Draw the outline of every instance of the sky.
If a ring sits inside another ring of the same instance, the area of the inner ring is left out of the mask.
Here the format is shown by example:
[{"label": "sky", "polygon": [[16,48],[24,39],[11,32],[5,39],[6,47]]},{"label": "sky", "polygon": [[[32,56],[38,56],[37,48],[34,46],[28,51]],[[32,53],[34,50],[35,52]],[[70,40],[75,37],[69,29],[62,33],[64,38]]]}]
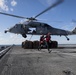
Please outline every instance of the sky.
[{"label": "sky", "polygon": [[[38,19],[41,19],[41,22],[44,22],[52,26],[53,27],[62,29],[66,30],[71,31],[76,27],[76,15],[75,17],[76,11],[76,0],[64,0],[64,2],[55,7],[48,11],[38,17]],[[35,16],[51,5],[57,0],[0,0],[0,11],[3,12],[16,15],[27,17],[33,17]],[[21,19],[17,18],[4,15],[0,14],[0,45],[7,44],[20,44],[24,41],[26,40],[30,40],[30,37],[33,41],[35,40],[39,40],[40,36],[34,35],[33,35],[32,39],[31,36],[32,35],[27,35],[27,38],[23,38],[21,35],[13,34],[14,33],[9,33],[5,34],[4,31],[9,28],[22,21],[23,20],[25,19]],[[50,39],[58,41],[59,44],[76,44],[76,35],[71,35],[69,36],[68,36],[70,40],[68,42],[67,39],[66,40],[65,36],[52,36],[52,38]]]}]

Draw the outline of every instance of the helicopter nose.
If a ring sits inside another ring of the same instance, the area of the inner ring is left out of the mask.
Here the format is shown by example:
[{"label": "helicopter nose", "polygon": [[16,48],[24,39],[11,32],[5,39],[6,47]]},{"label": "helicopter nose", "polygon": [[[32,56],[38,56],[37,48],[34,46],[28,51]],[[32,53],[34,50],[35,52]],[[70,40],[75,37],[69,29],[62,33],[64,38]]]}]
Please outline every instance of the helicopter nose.
[{"label": "helicopter nose", "polygon": [[11,32],[10,28],[9,30],[5,30],[4,33]]},{"label": "helicopter nose", "polygon": [[11,27],[8,31],[9,32],[13,32],[15,27]]},{"label": "helicopter nose", "polygon": [[11,27],[8,31],[8,32],[13,33],[19,33],[19,29],[16,27],[15,26]]},{"label": "helicopter nose", "polygon": [[5,30],[4,33],[7,33],[7,30]]}]

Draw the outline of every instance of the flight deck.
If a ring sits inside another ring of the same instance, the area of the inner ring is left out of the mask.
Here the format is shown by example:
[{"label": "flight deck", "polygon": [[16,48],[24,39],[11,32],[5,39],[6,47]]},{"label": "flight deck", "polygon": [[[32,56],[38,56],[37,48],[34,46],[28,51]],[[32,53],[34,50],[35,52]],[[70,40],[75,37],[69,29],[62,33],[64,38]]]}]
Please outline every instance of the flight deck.
[{"label": "flight deck", "polygon": [[49,49],[53,51],[50,53],[49,54],[47,49],[41,49],[41,51],[38,51],[38,49],[24,49],[20,46],[13,46],[0,60],[0,75],[76,75],[76,48],[67,48]]}]

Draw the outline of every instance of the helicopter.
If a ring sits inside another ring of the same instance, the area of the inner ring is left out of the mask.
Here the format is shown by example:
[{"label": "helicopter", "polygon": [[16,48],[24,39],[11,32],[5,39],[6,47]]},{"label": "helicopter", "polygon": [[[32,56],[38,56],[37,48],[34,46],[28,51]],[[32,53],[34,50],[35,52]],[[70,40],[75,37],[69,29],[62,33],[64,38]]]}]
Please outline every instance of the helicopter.
[{"label": "helicopter", "polygon": [[66,36],[71,35],[75,35],[76,33],[76,27],[73,31],[69,31],[61,29],[55,28],[50,25],[46,23],[38,22],[38,20],[36,18],[44,13],[49,10],[55,7],[63,2],[65,0],[57,0],[56,2],[52,4],[52,5],[41,12],[34,17],[29,17],[31,18],[19,16],[15,15],[2,12],[0,12],[0,14],[1,14],[14,17],[18,18],[27,19],[27,21],[22,23],[15,24],[14,26],[9,29],[5,30],[5,33],[10,32],[10,33],[21,34],[25,39],[27,36],[27,34],[36,35],[40,35],[44,34],[45,35],[49,32],[52,34],[50,35],[54,35],[65,36],[67,39],[68,40],[70,39]]}]

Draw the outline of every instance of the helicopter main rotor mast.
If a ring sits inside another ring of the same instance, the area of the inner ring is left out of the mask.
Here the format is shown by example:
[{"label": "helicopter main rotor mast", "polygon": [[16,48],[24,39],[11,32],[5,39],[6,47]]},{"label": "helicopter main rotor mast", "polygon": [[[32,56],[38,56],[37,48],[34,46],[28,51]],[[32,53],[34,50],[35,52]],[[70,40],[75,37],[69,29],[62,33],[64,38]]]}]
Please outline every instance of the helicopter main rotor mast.
[{"label": "helicopter main rotor mast", "polygon": [[2,12],[0,12],[0,14],[11,16],[13,17],[26,19],[33,21],[34,20],[38,20],[36,18],[44,13],[49,10],[56,6],[64,1],[65,0],[57,0],[56,2],[49,7],[38,14],[34,17],[29,17],[31,18],[19,16],[15,15]]}]

